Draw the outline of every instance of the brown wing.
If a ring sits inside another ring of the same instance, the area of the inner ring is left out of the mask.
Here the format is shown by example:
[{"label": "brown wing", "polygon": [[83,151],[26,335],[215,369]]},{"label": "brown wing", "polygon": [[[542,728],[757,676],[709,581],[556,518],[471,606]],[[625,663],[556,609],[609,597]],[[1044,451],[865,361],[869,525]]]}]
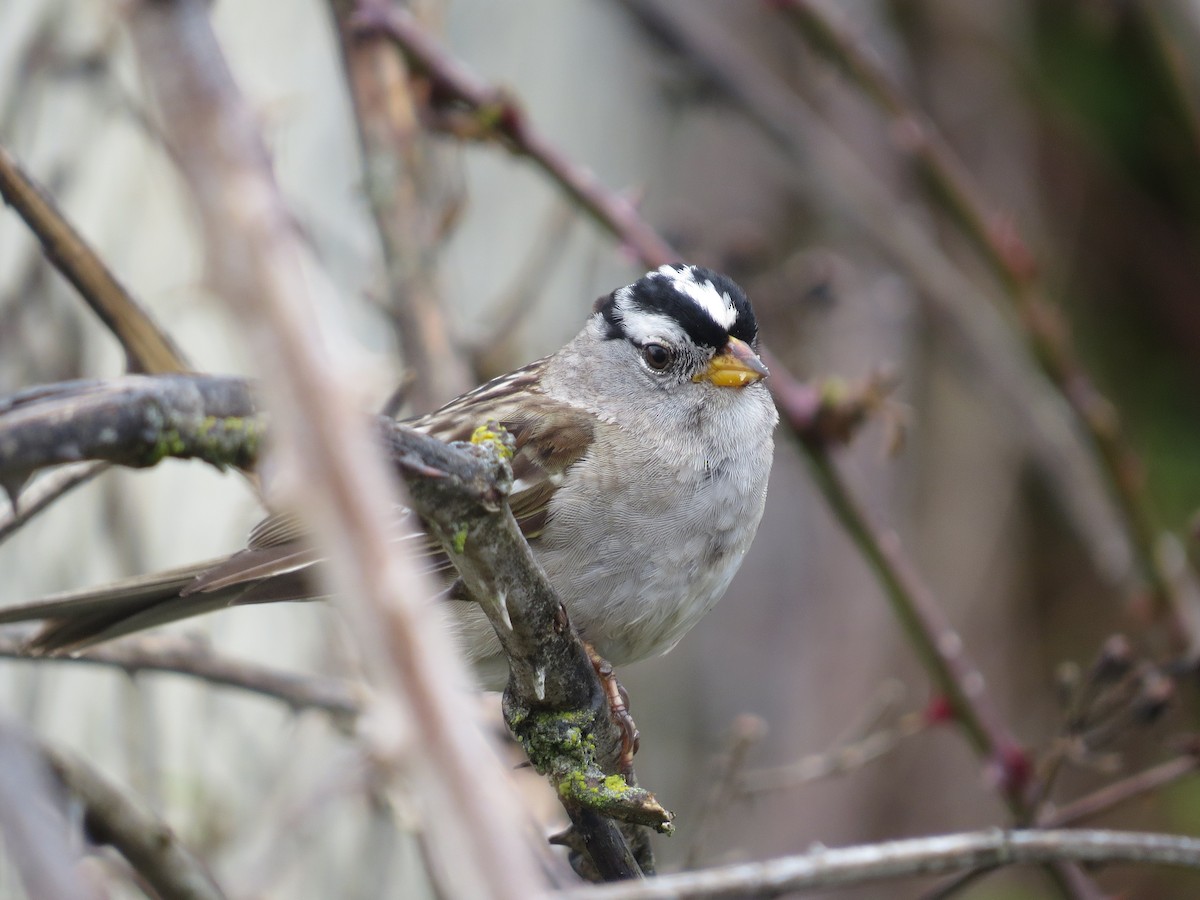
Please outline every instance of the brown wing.
[{"label": "brown wing", "polygon": [[[514,485],[509,500],[511,509],[527,539],[533,541],[540,535],[546,523],[549,503],[567,470],[587,453],[594,441],[594,416],[586,411],[546,396],[537,389],[544,361],[539,361],[487,383],[428,416],[410,423],[416,428],[446,441],[469,441],[477,428],[496,422],[512,435],[516,444],[512,463]],[[519,406],[511,401],[514,394],[523,396]]]},{"label": "brown wing", "polygon": [[[412,426],[445,441],[469,441],[478,427],[497,422],[514,437],[515,447],[512,462],[514,484],[509,506],[528,540],[535,541],[546,525],[549,503],[565,472],[586,453],[593,440],[593,418],[588,413],[546,397],[536,389],[542,362],[537,362],[487,383],[428,416],[411,422]],[[295,575],[319,560],[310,547],[305,529],[293,514],[275,514],[264,519],[251,531],[248,548],[204,572],[183,590],[185,595],[224,590],[241,585],[258,585],[245,601],[283,599],[271,587],[278,576]],[[420,548],[436,571],[449,571],[450,563],[431,538],[425,537]],[[515,392],[526,399],[519,407],[511,402]]]},{"label": "brown wing", "polygon": [[[248,548],[226,559],[88,591],[82,591],[16,607],[0,609],[0,623],[44,619],[44,630],[30,641],[30,648],[44,653],[80,649],[94,643],[230,605],[318,598],[307,569],[318,560],[295,516],[273,514],[253,529]],[[509,505],[528,539],[535,541],[546,525],[550,501],[568,469],[587,453],[594,439],[592,415],[544,396],[537,389],[540,362],[488,383],[431,415],[410,424],[444,440],[469,440],[477,427],[497,422],[515,437],[514,486]],[[435,568],[450,568],[447,559],[426,535],[398,531],[397,539],[418,540],[427,546]],[[510,402],[514,391],[525,393],[521,407]]]}]

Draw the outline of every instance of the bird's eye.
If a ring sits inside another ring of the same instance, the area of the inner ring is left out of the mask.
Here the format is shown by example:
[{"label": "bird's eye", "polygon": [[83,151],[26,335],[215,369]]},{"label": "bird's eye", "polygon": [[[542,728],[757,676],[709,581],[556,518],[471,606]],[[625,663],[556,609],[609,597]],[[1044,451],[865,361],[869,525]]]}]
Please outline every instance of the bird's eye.
[{"label": "bird's eye", "polygon": [[672,358],[672,352],[665,346],[658,343],[649,343],[643,346],[642,351],[643,357],[649,367],[655,370],[663,370],[668,366]]}]

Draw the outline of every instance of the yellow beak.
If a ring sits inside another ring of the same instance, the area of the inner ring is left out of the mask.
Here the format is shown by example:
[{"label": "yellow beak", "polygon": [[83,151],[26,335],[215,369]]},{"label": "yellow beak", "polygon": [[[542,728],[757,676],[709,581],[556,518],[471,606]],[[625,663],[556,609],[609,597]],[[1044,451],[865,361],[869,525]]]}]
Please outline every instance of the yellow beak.
[{"label": "yellow beak", "polygon": [[757,382],[769,374],[767,368],[746,342],[730,336],[725,347],[712,358],[707,369],[693,377],[693,381],[708,381],[717,386],[724,387],[742,387]]}]

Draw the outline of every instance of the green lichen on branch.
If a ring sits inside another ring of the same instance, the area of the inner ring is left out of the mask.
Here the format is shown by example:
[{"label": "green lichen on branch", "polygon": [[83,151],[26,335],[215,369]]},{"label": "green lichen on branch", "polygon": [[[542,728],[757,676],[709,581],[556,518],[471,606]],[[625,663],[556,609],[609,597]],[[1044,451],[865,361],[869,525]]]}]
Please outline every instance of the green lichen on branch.
[{"label": "green lichen on branch", "polygon": [[465,550],[469,531],[466,525],[462,525],[455,531],[453,539],[453,545],[456,552],[462,554]]},{"label": "green lichen on branch", "polygon": [[572,770],[561,779],[554,779],[555,787],[563,802],[583,806],[619,821],[652,827],[665,835],[674,832],[673,814],[666,810],[648,790],[627,783],[621,775],[603,775],[594,766],[586,770]]},{"label": "green lichen on branch", "polygon": [[251,468],[256,461],[266,429],[265,417],[168,415],[139,456],[138,464],[148,467],[168,458],[199,459],[221,469],[228,467]]},{"label": "green lichen on branch", "polygon": [[593,733],[594,716],[591,712],[575,710],[560,712],[523,710],[506,704],[506,716],[509,726],[521,742],[534,768],[549,778],[563,803],[587,808],[621,822],[652,827],[664,834],[672,834],[674,816],[659,803],[652,793],[628,782],[622,775],[604,773],[596,762],[597,747]]},{"label": "green lichen on branch", "polygon": [[253,468],[268,424],[257,408],[251,384],[242,379],[214,376],[175,374],[155,376],[135,375],[103,380],[81,380],[34,387],[0,398],[0,477],[6,485],[20,485],[34,472],[50,466],[86,460],[101,461],[132,467],[150,467],[167,458],[196,458],[217,467]]}]

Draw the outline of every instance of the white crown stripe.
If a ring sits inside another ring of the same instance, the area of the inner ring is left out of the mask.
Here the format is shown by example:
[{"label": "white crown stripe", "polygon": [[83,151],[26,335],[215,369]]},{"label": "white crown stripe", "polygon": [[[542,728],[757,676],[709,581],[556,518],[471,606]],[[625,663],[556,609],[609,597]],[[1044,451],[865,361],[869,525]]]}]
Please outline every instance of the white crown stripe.
[{"label": "white crown stripe", "polygon": [[737,319],[737,312],[728,294],[719,293],[710,281],[697,282],[692,267],[675,268],[665,264],[656,271],[659,276],[670,279],[674,288],[680,293],[688,297],[707,313],[714,322],[727,330],[731,328]]}]

